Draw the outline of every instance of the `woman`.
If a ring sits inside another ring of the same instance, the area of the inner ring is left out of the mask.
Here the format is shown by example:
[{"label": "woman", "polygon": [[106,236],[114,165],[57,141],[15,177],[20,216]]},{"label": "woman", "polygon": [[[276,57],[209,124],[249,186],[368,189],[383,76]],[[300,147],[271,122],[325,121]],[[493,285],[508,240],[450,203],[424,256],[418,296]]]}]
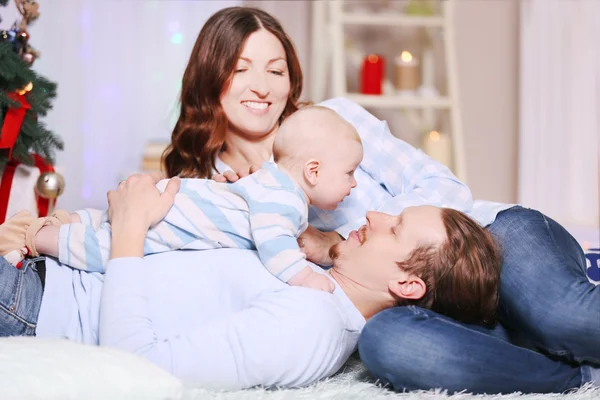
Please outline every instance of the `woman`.
[{"label": "woman", "polygon": [[[563,354],[583,358],[599,351],[600,327],[593,325],[591,307],[587,318],[578,306],[583,300],[592,305],[599,304],[599,291],[584,282],[585,274],[576,267],[579,253],[569,235],[557,225],[534,211],[489,203],[473,203],[469,189],[458,181],[448,169],[391,135],[387,126],[354,103],[340,98],[323,103],[353,124],[360,134],[364,145],[364,160],[355,176],[359,184],[335,212],[310,209],[311,227],[300,237],[309,258],[321,264],[330,264],[328,248],[365,223],[366,211],[376,209],[398,215],[407,206],[427,204],[455,208],[466,212],[490,229],[502,242],[506,260],[502,277],[501,308],[504,323],[539,343],[546,337],[563,347]],[[301,73],[292,44],[275,19],[262,11],[248,8],[229,8],[218,12],[208,20],[198,38],[183,80],[180,117],[174,130],[172,144],[164,158],[170,176],[210,176],[213,172],[246,171],[271,157],[271,146],[280,121],[295,110],[301,90]],[[362,358],[375,375],[391,383],[396,390],[439,387],[457,390],[499,392],[516,390],[538,392],[568,390],[591,380],[589,368],[553,360],[539,353],[516,346],[503,337],[481,334],[482,329],[446,322],[462,332],[461,340],[447,334],[447,330],[423,322],[423,314],[436,321],[445,321],[442,317],[407,306],[379,314],[370,321],[360,347]],[[98,343],[98,314],[102,276],[80,273],[59,265],[49,265],[36,333],[41,336],[65,336],[90,343]],[[415,345],[399,340],[412,331],[420,338],[428,338],[422,351],[444,338],[446,345],[435,355],[447,360],[464,342],[481,344],[471,361],[459,359],[449,368],[430,356],[422,359]],[[224,250],[198,252],[184,262],[199,265],[218,266],[231,264],[233,255]],[[588,339],[570,337],[565,332],[543,325],[545,321],[569,325],[575,332],[584,328],[593,333]],[[564,295],[560,314],[537,312],[538,305],[553,300]],[[532,369],[539,368],[539,379],[531,383],[517,366]],[[241,265],[252,263],[253,253],[237,252],[234,262]],[[57,316],[43,309],[57,308],[66,303],[75,310]],[[534,295],[520,302],[521,283],[526,283]],[[186,318],[165,305],[164,316]],[[574,287],[573,296],[559,292],[560,286]],[[544,293],[544,286],[559,279],[563,285],[552,284],[552,292]],[[490,356],[508,352],[512,355],[508,360]],[[530,254],[514,251],[517,246],[531,249]],[[490,373],[491,380],[481,371],[483,362]],[[392,353],[390,349],[403,351],[401,358]],[[558,254],[564,254],[564,259],[549,261]],[[534,228],[529,227],[531,220],[540,221]],[[532,330],[539,324],[545,327],[543,331]],[[454,371],[451,383],[444,378]],[[507,377],[496,385],[497,376]],[[397,312],[403,320],[397,325]],[[192,284],[195,279],[188,279],[183,283]],[[144,349],[130,349],[143,353]]]},{"label": "woman", "polygon": [[[586,281],[584,256],[576,241],[558,224],[537,211],[488,202],[473,202],[469,189],[456,179],[448,169],[391,135],[386,125],[352,102],[336,98],[322,104],[335,110],[357,128],[365,146],[364,160],[356,174],[358,185],[335,212],[310,209],[310,227],[300,238],[309,259],[323,265],[331,264],[327,249],[364,223],[365,211],[376,209],[396,214],[409,205],[431,204],[459,209],[467,213],[489,229],[501,244],[504,255],[500,300],[502,327],[492,330],[458,324],[434,313],[409,307],[384,311],[369,321],[360,342],[361,357],[373,374],[397,390],[443,388],[452,391],[495,392],[562,392],[592,380],[592,365],[600,365],[600,288]],[[258,165],[271,158],[271,147],[279,122],[296,109],[301,90],[301,73],[292,44],[277,22],[264,11],[246,8],[231,8],[217,12],[207,23],[196,43],[183,80],[180,116],[172,136],[172,144],[165,154],[165,165],[169,175],[208,177],[217,172],[215,179],[237,179],[236,171],[243,175],[254,165]],[[420,353],[435,348],[435,354],[423,357]],[[235,38],[236,47],[227,49],[231,37]],[[226,29],[227,35],[216,34],[216,29]],[[474,351],[463,351],[468,343]]]}]

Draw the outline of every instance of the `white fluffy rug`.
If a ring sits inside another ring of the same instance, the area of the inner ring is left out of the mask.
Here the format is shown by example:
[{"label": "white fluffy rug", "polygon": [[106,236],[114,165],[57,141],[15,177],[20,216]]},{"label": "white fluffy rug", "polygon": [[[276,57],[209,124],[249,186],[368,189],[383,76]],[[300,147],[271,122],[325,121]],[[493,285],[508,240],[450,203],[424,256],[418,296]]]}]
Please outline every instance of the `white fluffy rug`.
[{"label": "white fluffy rug", "polygon": [[484,399],[509,400],[519,396],[519,400],[549,398],[564,400],[600,399],[600,389],[585,388],[566,395],[536,395],[476,396],[465,394],[449,396],[439,391],[417,392],[398,394],[373,384],[361,363],[355,358],[351,358],[342,372],[331,378],[306,388],[293,390],[268,390],[256,389],[233,392],[220,392],[198,389],[185,389],[179,380],[148,361],[139,357],[113,349],[78,344],[65,340],[15,337],[11,338],[0,338],[0,400],[7,400],[159,400],[308,400],[319,399],[362,400],[417,399],[434,400],[450,398],[456,400],[480,400]]},{"label": "white fluffy rug", "polygon": [[523,395],[516,393],[505,395],[473,395],[464,393],[452,395],[447,395],[438,391],[432,391],[401,393],[395,393],[363,383],[356,383],[341,385],[326,383],[309,388],[297,390],[266,391],[262,390],[254,390],[226,393],[220,393],[198,390],[184,393],[184,400],[208,399],[215,400],[310,400],[318,399],[331,400],[391,400],[395,399],[408,400],[441,400],[445,399],[456,400],[538,400],[546,399],[567,400],[596,400],[600,398],[600,390],[594,389],[581,389],[576,392],[565,395],[557,394],[535,394]]},{"label": "white fluffy rug", "polygon": [[405,393],[396,393],[381,387],[371,382],[367,372],[358,359],[353,357],[348,362],[342,372],[326,381],[319,382],[307,388],[290,390],[269,390],[255,389],[233,392],[218,392],[196,389],[189,389],[184,392],[184,400],[311,400],[315,399],[334,400],[391,400],[395,399],[408,400],[440,400],[444,399],[463,400],[526,400],[556,399],[561,400],[595,400],[600,399],[600,388],[585,387],[575,392],[567,394],[538,394],[522,395],[518,393],[507,395],[475,395],[464,393],[449,395],[439,390],[424,391]]}]

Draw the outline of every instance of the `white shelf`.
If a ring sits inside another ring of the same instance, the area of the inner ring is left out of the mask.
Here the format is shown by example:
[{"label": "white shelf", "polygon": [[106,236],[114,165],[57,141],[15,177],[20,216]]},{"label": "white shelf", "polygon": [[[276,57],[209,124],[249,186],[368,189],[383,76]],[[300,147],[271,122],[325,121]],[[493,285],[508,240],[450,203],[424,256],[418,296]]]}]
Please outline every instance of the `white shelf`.
[{"label": "white shelf", "polygon": [[443,16],[409,16],[398,13],[387,13],[383,14],[371,13],[364,13],[352,12],[350,13],[342,13],[341,18],[342,23],[347,24],[373,25],[390,26],[411,26],[434,27],[442,27],[444,22]]},{"label": "white shelf", "polygon": [[[345,0],[322,0],[310,2],[312,7],[312,49],[311,94],[316,102],[326,99],[328,78],[330,82],[330,97],[346,97],[367,108],[379,108],[402,112],[417,126],[434,125],[436,110],[448,111],[455,172],[459,179],[466,182],[466,170],[459,103],[454,10],[457,0],[440,0],[441,10],[440,14],[427,16],[407,15],[397,10],[378,11],[345,9]],[[447,83],[443,91],[447,96],[427,96],[397,94],[395,88],[384,81],[384,95],[365,95],[358,93],[348,93],[346,64],[349,57],[358,67],[363,63],[364,54],[347,48],[346,33],[351,25],[358,26],[370,26],[382,29],[396,27],[421,27],[427,30],[437,30],[444,35],[443,43]]]},{"label": "white shelf", "polygon": [[447,97],[422,97],[406,95],[370,95],[351,93],[349,93],[344,96],[365,107],[403,108],[410,109],[428,108],[447,109],[451,107],[451,100]]}]

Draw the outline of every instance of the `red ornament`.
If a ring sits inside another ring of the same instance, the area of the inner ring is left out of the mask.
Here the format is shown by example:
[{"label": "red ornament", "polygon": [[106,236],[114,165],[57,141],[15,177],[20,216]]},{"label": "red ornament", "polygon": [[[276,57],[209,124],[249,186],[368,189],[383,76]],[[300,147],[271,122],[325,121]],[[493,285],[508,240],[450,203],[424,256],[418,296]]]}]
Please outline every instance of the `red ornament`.
[{"label": "red ornament", "polygon": [[16,93],[11,93],[7,95],[10,99],[19,103],[21,107],[9,107],[7,111],[1,131],[0,142],[0,149],[8,149],[8,159],[12,158],[12,152],[20,132],[24,119],[26,113],[31,107],[24,95]]},{"label": "red ornament", "polygon": [[373,95],[381,95],[382,91],[384,71],[384,60],[382,56],[371,54],[364,59],[361,75],[361,93]]}]

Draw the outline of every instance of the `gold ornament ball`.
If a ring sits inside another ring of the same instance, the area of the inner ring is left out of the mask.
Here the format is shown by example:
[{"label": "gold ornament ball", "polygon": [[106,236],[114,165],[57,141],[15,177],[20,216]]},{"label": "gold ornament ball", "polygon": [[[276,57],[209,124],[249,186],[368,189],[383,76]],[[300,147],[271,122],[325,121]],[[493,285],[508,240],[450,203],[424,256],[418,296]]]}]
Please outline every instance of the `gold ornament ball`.
[{"label": "gold ornament ball", "polygon": [[35,189],[37,194],[41,197],[47,199],[55,199],[60,196],[63,192],[65,187],[65,183],[64,179],[62,175],[55,172],[46,172],[41,174],[36,183]]}]

